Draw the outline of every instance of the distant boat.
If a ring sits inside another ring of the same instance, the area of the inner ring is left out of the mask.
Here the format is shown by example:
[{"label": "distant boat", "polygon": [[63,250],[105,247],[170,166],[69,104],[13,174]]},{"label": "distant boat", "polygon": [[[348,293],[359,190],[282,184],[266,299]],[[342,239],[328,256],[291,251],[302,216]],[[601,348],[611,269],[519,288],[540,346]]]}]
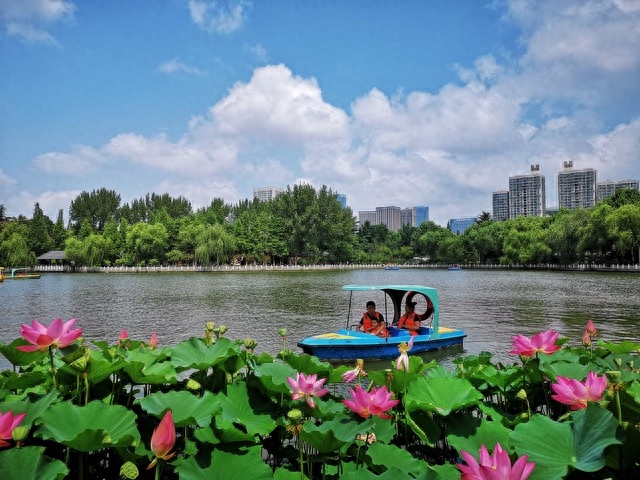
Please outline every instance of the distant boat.
[{"label": "distant boat", "polygon": [[460,265],[456,264],[453,265],[448,267],[448,270],[452,271],[461,270],[461,269]]},{"label": "distant boat", "polygon": [[384,266],[384,270],[398,270],[400,269],[399,266],[392,266],[386,265],[388,266]]},{"label": "distant boat", "polygon": [[42,275],[38,273],[29,272],[27,268],[13,268],[11,271],[11,275],[5,276],[3,274],[4,267],[0,267],[0,281],[5,280],[14,280],[35,279],[39,279]]}]

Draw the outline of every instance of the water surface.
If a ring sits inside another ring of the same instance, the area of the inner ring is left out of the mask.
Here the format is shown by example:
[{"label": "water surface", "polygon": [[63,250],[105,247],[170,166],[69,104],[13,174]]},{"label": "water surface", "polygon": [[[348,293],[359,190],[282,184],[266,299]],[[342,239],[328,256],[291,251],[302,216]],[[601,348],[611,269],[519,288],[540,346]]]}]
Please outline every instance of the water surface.
[{"label": "water surface", "polygon": [[[578,345],[587,320],[592,318],[598,329],[600,339],[640,341],[640,275],[627,273],[553,272],[409,269],[396,271],[377,269],[347,271],[221,272],[90,274],[43,274],[40,280],[8,281],[0,284],[0,341],[7,343],[18,337],[20,324],[36,319],[46,323],[57,317],[64,319],[76,318],[87,339],[115,342],[121,330],[126,327],[131,338],[147,340],[152,331],[157,331],[161,344],[174,345],[189,337],[202,335],[205,322],[212,321],[230,327],[226,336],[232,339],[250,337],[258,341],[257,352],[277,353],[283,346],[277,329],[287,327],[289,348],[299,351],[295,343],[304,336],[335,330],[345,325],[349,304],[349,293],[341,290],[344,284],[420,284],[439,289],[442,325],[461,328],[467,332],[463,354],[477,354],[484,350],[493,352],[497,360],[510,361],[511,336],[519,333],[529,335],[551,328],[570,338],[572,344]],[[352,317],[361,315],[368,297],[358,297]],[[381,296],[374,299],[384,314],[384,303]]]}]

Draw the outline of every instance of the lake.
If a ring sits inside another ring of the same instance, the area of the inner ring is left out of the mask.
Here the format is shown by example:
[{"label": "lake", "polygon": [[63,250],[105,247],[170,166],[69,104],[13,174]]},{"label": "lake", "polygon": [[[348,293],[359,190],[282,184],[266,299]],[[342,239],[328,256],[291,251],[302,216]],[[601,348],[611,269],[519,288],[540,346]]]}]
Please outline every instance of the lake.
[{"label": "lake", "polygon": [[[6,281],[0,284],[0,341],[8,343],[18,337],[20,324],[36,319],[47,324],[56,317],[64,319],[77,318],[76,327],[83,328],[85,339],[115,342],[122,329],[126,328],[131,339],[147,341],[152,331],[156,331],[161,344],[172,346],[192,336],[201,336],[208,320],[228,327],[227,337],[231,339],[253,338],[259,343],[256,352],[277,353],[283,346],[277,329],[287,327],[287,347],[299,353],[296,342],[305,336],[335,330],[345,325],[349,303],[349,293],[341,290],[344,284],[420,284],[438,288],[441,309],[440,325],[462,328],[467,334],[462,355],[491,351],[496,360],[511,362],[518,360],[509,354],[514,334],[531,335],[546,329],[554,329],[570,339],[570,345],[579,345],[586,321],[592,318],[598,330],[598,339],[640,341],[640,275],[631,273],[557,272],[515,270],[470,270],[402,269],[395,271],[369,270],[330,270],[175,273],[84,273],[80,274],[48,273],[38,280]],[[358,320],[368,298],[362,297],[352,313],[351,323]],[[373,299],[384,314],[384,302],[381,296]],[[8,368],[8,363],[0,357],[0,368]],[[452,357],[444,355],[444,361],[448,363]]]}]

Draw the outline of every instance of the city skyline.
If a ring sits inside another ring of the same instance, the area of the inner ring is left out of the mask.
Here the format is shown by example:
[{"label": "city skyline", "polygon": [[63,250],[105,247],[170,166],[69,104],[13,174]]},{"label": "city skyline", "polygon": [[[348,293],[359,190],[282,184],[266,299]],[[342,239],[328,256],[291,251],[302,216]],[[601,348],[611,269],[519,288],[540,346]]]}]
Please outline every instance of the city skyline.
[{"label": "city skyline", "polygon": [[[349,205],[354,212],[382,205],[429,205],[432,221],[445,226],[450,219],[473,216],[492,210],[492,192],[506,189],[506,178],[525,173],[531,164],[539,164],[541,172],[554,172],[565,160],[596,169],[602,181],[639,178],[640,143],[640,5],[628,0],[563,0],[502,0],[490,2],[351,2],[317,2],[206,0],[80,2],[68,0],[0,0],[0,69],[0,200],[10,216],[32,216],[36,201],[51,219],[62,209],[67,220],[70,203],[82,192],[104,188],[118,192],[124,204],[152,193],[188,198],[196,210],[221,197],[229,205],[251,197],[254,185],[326,185],[349,196]],[[547,176],[548,205],[558,204],[556,174]]]}]

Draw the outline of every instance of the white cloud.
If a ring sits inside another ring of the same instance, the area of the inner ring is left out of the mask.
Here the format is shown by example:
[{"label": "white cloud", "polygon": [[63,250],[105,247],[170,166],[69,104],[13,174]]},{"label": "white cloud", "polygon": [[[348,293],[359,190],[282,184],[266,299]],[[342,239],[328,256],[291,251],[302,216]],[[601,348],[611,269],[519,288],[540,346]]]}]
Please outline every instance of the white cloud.
[{"label": "white cloud", "polygon": [[9,187],[13,186],[17,184],[17,181],[14,179],[5,174],[3,170],[1,168],[0,170],[0,187]]},{"label": "white cloud", "polygon": [[232,33],[242,27],[244,22],[248,7],[246,1],[240,0],[206,1],[198,0],[189,0],[188,6],[192,21],[206,31],[224,34]]},{"label": "white cloud", "polygon": [[267,51],[265,47],[258,43],[258,44],[247,46],[246,49],[250,52],[261,62],[266,62],[270,59]]},{"label": "white cloud", "polygon": [[76,8],[74,4],[66,0],[0,0],[0,17],[4,22],[7,35],[16,37],[27,43],[58,46],[58,42],[46,29],[44,25],[73,18]]},{"label": "white cloud", "polygon": [[49,152],[39,155],[34,159],[34,163],[42,172],[64,175],[78,176],[83,176],[97,169],[105,160],[102,154],[92,147],[80,145],[73,148],[71,153]]},{"label": "white cloud", "polygon": [[187,65],[175,58],[164,62],[157,68],[160,72],[169,74],[178,72],[183,73],[198,75],[205,75],[202,71],[196,67],[194,67]]}]

